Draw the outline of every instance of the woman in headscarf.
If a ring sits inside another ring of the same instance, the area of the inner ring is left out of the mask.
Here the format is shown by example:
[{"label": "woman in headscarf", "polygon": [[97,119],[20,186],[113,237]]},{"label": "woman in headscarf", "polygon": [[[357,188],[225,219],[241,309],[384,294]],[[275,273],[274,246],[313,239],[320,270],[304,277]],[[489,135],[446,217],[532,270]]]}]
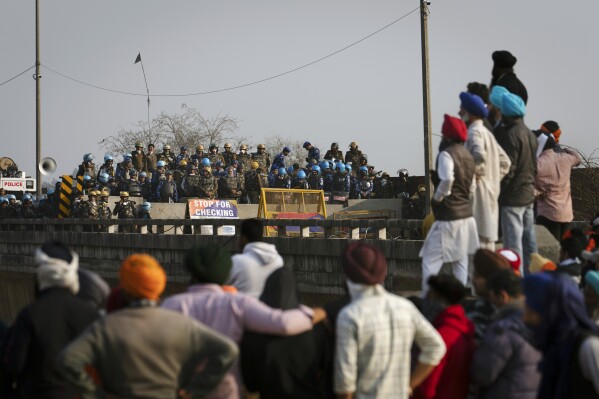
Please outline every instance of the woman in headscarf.
[{"label": "woman in headscarf", "polygon": [[588,317],[581,292],[569,276],[564,274],[543,272],[526,276],[523,283],[526,300],[525,305],[524,322],[533,330],[534,344],[542,353],[542,360],[539,367],[543,376],[537,398],[550,399],[575,398],[577,399],[599,398],[599,327]]}]

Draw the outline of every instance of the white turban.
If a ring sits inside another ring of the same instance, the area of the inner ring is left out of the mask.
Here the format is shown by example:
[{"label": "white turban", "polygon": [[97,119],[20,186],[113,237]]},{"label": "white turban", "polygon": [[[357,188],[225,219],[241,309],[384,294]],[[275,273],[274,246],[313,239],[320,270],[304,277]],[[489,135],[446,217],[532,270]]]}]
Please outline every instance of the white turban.
[{"label": "white turban", "polygon": [[74,295],[79,291],[78,266],[78,255],[72,251],[72,259],[70,263],[62,259],[50,257],[40,249],[36,249],[35,259],[37,266],[37,278],[40,291],[44,290],[48,288],[57,287],[68,288]]}]

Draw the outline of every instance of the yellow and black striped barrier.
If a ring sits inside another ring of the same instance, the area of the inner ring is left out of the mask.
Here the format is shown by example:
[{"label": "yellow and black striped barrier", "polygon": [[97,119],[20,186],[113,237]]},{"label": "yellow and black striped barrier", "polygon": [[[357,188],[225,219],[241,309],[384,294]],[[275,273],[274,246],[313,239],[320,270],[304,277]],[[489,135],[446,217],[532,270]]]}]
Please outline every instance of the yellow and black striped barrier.
[{"label": "yellow and black striped barrier", "polygon": [[59,211],[58,218],[68,218],[70,213],[72,193],[73,189],[73,178],[68,175],[62,176],[62,180],[60,188],[59,205]]},{"label": "yellow and black striped barrier", "polygon": [[83,194],[83,186],[84,176],[80,175],[81,176],[77,176],[76,188],[77,192]]}]

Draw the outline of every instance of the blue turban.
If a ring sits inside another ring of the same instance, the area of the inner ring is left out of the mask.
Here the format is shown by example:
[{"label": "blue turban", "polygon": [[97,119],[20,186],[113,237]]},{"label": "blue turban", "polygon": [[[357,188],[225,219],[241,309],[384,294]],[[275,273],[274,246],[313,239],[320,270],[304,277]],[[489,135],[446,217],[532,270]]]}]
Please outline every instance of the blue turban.
[{"label": "blue turban", "polygon": [[488,118],[488,110],[485,104],[481,98],[477,95],[466,92],[460,93],[461,106],[470,114],[479,117],[484,118]]},{"label": "blue turban", "polygon": [[597,295],[599,295],[599,272],[595,271],[590,271],[586,273],[585,278],[585,283],[589,285],[593,288]]},{"label": "blue turban", "polygon": [[500,109],[502,114],[509,117],[522,117],[526,115],[526,106],[522,98],[517,95],[510,93],[502,95]]},{"label": "blue turban", "polygon": [[509,92],[505,87],[501,86],[493,86],[493,87],[490,94],[490,101],[495,107],[500,108],[501,108],[502,100],[503,95],[509,93]]},{"label": "blue turban", "polygon": [[523,288],[525,296],[526,304],[529,308],[542,315],[544,312],[550,299],[549,297],[550,289],[549,289],[553,282],[552,276],[548,273],[542,272],[527,275],[523,281]]}]

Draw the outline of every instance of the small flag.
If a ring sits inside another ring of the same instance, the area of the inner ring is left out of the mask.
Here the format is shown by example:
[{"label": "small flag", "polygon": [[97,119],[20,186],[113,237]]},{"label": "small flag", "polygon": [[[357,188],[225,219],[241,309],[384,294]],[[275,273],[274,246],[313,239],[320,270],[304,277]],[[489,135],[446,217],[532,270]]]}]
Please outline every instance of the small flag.
[{"label": "small flag", "polygon": [[141,55],[139,52],[138,55],[135,60],[134,64],[139,63],[137,62],[141,62]]}]

